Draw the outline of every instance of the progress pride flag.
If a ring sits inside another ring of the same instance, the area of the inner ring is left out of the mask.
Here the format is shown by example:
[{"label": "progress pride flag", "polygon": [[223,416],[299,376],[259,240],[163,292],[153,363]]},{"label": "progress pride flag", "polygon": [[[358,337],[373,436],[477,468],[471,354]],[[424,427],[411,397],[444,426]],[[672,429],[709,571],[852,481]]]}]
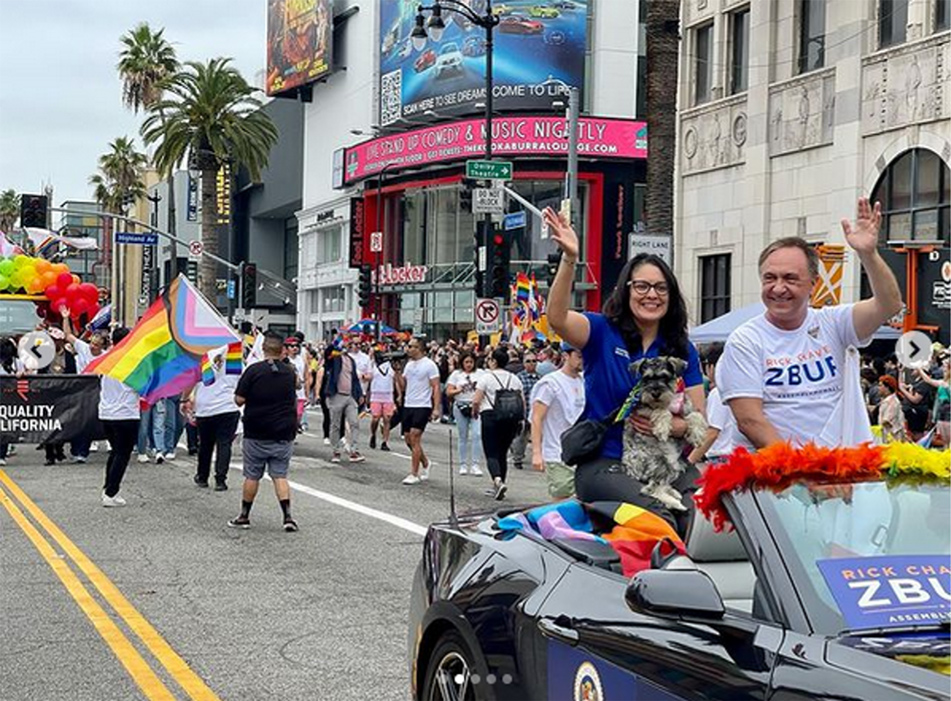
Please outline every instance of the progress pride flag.
[{"label": "progress pride flag", "polygon": [[[484,119],[471,119],[418,129],[367,141],[346,150],[345,163],[345,182],[350,183],[374,175],[390,164],[396,167],[416,167],[437,163],[483,157],[485,152]],[[553,117],[501,117],[493,120],[493,155],[498,156],[557,156],[566,155],[568,150],[568,127],[566,119]],[[578,152],[580,156],[626,159],[643,159],[647,157],[647,123],[620,119],[580,118],[579,123]]]}]

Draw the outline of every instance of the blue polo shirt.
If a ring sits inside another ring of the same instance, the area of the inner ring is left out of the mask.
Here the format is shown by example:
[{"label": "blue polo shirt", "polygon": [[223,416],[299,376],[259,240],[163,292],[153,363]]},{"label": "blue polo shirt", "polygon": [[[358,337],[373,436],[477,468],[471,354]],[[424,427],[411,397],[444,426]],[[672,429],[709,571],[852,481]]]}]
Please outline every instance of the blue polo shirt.
[{"label": "blue polo shirt", "polygon": [[[607,417],[623,403],[636,383],[636,377],[628,370],[631,363],[643,357],[658,357],[664,342],[659,338],[653,342],[647,351],[632,356],[628,351],[620,330],[599,313],[587,312],[583,315],[588,319],[590,327],[589,339],[583,350],[586,403],[582,419],[600,420]],[[688,343],[687,365],[682,376],[686,387],[701,386],[703,379],[698,352],[692,344]],[[622,455],[622,424],[616,424],[607,431],[600,457],[611,459],[620,459]]]}]

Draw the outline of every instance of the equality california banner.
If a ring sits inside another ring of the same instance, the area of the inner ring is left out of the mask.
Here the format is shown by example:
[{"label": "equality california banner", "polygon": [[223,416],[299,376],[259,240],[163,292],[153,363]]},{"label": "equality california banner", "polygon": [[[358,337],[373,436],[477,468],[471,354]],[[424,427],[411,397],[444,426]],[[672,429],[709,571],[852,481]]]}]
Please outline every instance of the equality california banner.
[{"label": "equality california banner", "polygon": [[84,435],[97,440],[106,436],[98,419],[98,408],[100,380],[98,376],[73,375],[32,375],[23,377],[5,376],[0,377],[0,434],[5,442],[39,444],[56,441],[67,441]]}]

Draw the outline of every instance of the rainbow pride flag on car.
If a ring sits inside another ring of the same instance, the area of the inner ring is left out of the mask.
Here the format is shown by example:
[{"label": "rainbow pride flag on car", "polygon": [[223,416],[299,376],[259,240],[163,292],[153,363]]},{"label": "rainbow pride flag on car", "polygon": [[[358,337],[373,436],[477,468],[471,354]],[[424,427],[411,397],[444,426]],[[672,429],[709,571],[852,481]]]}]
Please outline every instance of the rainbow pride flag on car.
[{"label": "rainbow pride flag on car", "polygon": [[240,337],[188,281],[185,277],[180,275],[156,301],[139,321],[128,336],[108,352],[92,361],[84,372],[108,376],[125,384],[134,390],[150,405],[163,398],[176,395],[196,384],[201,376],[202,359],[208,352],[238,342],[240,351]]}]

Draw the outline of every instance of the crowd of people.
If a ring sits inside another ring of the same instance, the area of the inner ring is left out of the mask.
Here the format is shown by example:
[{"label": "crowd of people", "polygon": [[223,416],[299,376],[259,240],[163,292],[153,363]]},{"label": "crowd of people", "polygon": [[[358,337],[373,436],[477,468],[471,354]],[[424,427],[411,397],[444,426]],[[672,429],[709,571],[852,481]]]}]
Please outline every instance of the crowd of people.
[{"label": "crowd of people", "polygon": [[[286,337],[269,332],[245,347],[246,361],[240,377],[224,373],[221,353],[214,357],[214,380],[147,407],[128,387],[104,377],[99,412],[111,447],[102,499],[104,507],[124,504],[118,490],[133,450],[140,462],[173,460],[182,434],[187,434],[188,453],[198,455],[195,484],[208,488],[214,467],[215,490],[226,490],[233,440],[243,431],[244,480],[241,513],[228,525],[246,529],[260,479],[269,471],[283,512],[285,530],[294,531],[287,477],[296,437],[310,430],[307,408],[321,411],[320,433],[332,463],[364,463],[366,450],[390,452],[397,430],[412,460],[401,484],[411,487],[429,481],[432,467],[425,438],[427,429],[436,422],[453,426],[458,475],[487,478],[486,494],[497,501],[507,497],[509,468],[542,471],[553,499],[575,495],[583,501],[620,500],[664,510],[645,495],[643,484],[622,467],[623,432],[654,433],[650,419],[635,410],[623,422],[615,419],[638,385],[637,360],[662,356],[678,359],[680,391],[709,425],[702,442],[684,451],[686,468],[674,488],[689,495],[702,463],[729,455],[736,447],[761,448],[779,441],[847,446],[873,440],[904,440],[949,445],[949,410],[951,406],[949,354],[937,344],[931,368],[901,368],[896,358],[859,355],[880,325],[899,311],[902,303],[897,282],[877,251],[881,209],[861,199],[855,221],[843,220],[844,237],[865,271],[873,296],[860,302],[819,309],[809,306],[819,264],[814,248],[798,237],[782,238],[766,246],[758,261],[765,313],[734,330],[726,342],[698,349],[689,341],[687,308],[677,280],[666,261],[654,255],[637,255],[625,265],[601,312],[577,312],[570,306],[578,249],[578,235],[557,213],[547,209],[543,216],[563,254],[547,300],[548,323],[562,341],[520,345],[428,340],[412,336],[335,333],[321,342],[308,342],[299,331]],[[77,372],[123,337],[124,329],[78,337],[67,321],[55,334],[57,357],[43,372]],[[590,458],[569,465],[565,458],[573,427],[588,421],[605,428]],[[0,374],[22,374],[12,340],[0,341]],[[95,445],[79,438],[69,445],[73,461],[84,462]],[[675,441],[687,433],[685,416],[674,415],[668,432]],[[66,459],[64,445],[46,445],[47,464]],[[8,457],[9,445],[0,442],[0,465]],[[665,512],[673,523],[681,514]]]}]

